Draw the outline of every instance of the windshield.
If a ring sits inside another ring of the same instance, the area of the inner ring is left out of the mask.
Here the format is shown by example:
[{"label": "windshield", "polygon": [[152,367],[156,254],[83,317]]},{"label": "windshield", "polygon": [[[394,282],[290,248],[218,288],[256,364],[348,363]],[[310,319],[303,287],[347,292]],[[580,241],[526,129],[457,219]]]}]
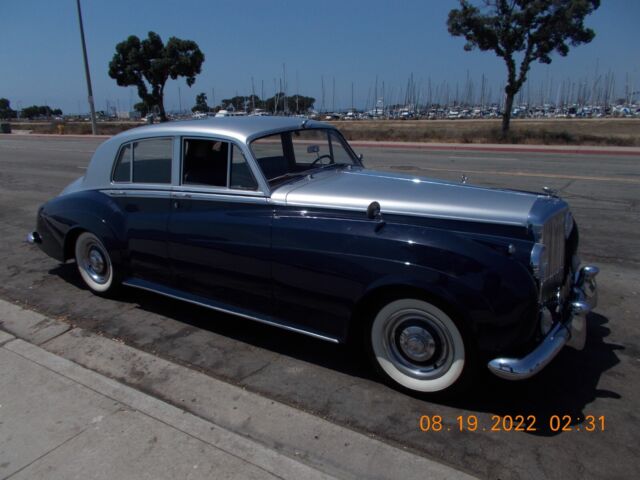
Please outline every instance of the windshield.
[{"label": "windshield", "polygon": [[335,129],[301,129],[270,135],[253,140],[250,145],[254,156],[272,188],[292,178],[303,176],[311,170],[349,165],[361,165],[341,135]]}]

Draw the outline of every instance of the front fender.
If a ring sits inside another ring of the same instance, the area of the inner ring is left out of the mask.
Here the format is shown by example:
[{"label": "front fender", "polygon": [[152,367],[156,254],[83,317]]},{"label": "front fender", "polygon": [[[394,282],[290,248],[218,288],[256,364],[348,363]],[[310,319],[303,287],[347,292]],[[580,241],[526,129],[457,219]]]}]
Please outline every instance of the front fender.
[{"label": "front fender", "polygon": [[[485,233],[480,241],[472,233],[418,226],[386,224],[370,243],[370,254],[378,259],[372,262],[384,261],[386,273],[368,285],[360,300],[374,298],[379,291],[400,286],[418,288],[431,298],[437,299],[451,307],[477,336],[479,348],[486,351],[496,351],[513,348],[528,341],[534,333],[537,322],[537,289],[534,279],[522,262],[504,248],[493,248],[492,243]],[[502,238],[497,240],[498,244],[505,242]]]}]

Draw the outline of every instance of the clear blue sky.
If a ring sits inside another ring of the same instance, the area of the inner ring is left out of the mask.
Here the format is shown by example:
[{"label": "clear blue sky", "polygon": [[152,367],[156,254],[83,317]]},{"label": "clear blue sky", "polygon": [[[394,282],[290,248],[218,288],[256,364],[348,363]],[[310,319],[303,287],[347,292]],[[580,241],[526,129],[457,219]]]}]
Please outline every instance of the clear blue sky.
[{"label": "clear blue sky", "polygon": [[[119,87],[106,73],[117,42],[132,34],[143,37],[152,29],[166,41],[171,36],[196,40],[206,57],[202,72],[191,89],[181,80],[167,82],[165,106],[170,110],[178,108],[178,89],[180,85],[183,108],[191,108],[197,93],[206,91],[210,102],[213,88],[216,102],[234,95],[251,93],[251,79],[253,75],[258,96],[263,82],[266,97],[274,94],[274,80],[282,78],[282,63],[286,64],[288,93],[295,93],[297,83],[301,94],[315,97],[320,108],[322,75],[325,83],[325,108],[331,108],[334,77],[336,88],[336,107],[348,107],[351,103],[351,82],[355,84],[355,105],[363,108],[368,96],[372,99],[375,79],[396,97],[405,86],[410,73],[425,92],[429,77],[434,87],[449,81],[452,96],[457,82],[462,90],[468,70],[478,90],[481,74],[486,75],[495,97],[505,77],[504,64],[490,52],[463,52],[463,39],[450,37],[446,28],[447,12],[458,3],[452,0],[351,0],[290,1],[244,0],[82,0],[85,31],[97,109],[104,109],[107,101],[125,111],[138,100],[134,89]],[[75,0],[1,0],[0,5],[0,66],[0,97],[9,98],[13,108],[45,103],[69,113],[88,110]],[[596,65],[600,73],[614,72],[618,92],[623,93],[627,77],[635,90],[640,90],[640,51],[638,37],[640,0],[603,0],[603,6],[586,21],[598,33],[593,43],[573,49],[567,58],[556,57],[550,66],[535,64],[529,77],[534,87],[547,79],[578,81],[595,76]]]}]

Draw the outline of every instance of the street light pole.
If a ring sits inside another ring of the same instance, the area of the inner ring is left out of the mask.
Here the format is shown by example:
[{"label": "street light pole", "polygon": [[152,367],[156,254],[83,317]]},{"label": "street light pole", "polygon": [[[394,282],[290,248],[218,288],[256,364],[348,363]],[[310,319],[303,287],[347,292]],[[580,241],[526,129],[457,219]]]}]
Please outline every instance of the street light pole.
[{"label": "street light pole", "polygon": [[81,11],[80,0],[76,0],[78,15],[82,46],[84,62],[88,93],[88,100],[90,108],[92,131],[93,136],[97,134],[97,129],[96,118],[92,88],[86,48],[83,24]]}]

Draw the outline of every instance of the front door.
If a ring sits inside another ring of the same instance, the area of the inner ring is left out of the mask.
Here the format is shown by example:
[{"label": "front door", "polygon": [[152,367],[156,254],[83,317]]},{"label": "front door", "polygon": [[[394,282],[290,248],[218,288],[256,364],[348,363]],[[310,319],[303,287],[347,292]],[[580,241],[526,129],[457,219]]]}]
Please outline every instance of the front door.
[{"label": "front door", "polygon": [[240,149],[230,141],[207,138],[183,138],[182,143],[181,184],[172,195],[169,223],[169,253],[174,278],[178,288],[214,301],[222,307],[228,306],[237,311],[267,315],[271,314],[271,271],[270,260],[272,209],[261,192]]}]

